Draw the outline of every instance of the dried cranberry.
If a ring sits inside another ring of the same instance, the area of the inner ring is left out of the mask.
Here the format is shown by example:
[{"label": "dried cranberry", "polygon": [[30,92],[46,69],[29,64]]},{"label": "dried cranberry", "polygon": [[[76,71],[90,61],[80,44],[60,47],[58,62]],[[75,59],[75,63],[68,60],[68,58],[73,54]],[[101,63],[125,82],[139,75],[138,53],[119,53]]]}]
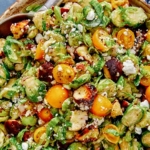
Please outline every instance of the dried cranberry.
[{"label": "dried cranberry", "polygon": [[28,141],[28,139],[32,136],[32,132],[30,131],[26,131],[23,136],[23,141]]},{"label": "dried cranberry", "polygon": [[122,69],[123,67],[122,63],[117,59],[116,58],[112,58],[106,62],[106,64],[112,78],[112,80],[117,81],[118,79],[123,73]]},{"label": "dried cranberry", "polygon": [[54,67],[52,63],[50,62],[45,62],[40,66],[39,73],[39,79],[43,81],[50,82],[53,80],[52,71]]},{"label": "dried cranberry", "polygon": [[23,125],[16,120],[10,120],[12,119],[8,120],[5,122],[5,127],[8,133],[11,134],[16,135],[25,127]]}]

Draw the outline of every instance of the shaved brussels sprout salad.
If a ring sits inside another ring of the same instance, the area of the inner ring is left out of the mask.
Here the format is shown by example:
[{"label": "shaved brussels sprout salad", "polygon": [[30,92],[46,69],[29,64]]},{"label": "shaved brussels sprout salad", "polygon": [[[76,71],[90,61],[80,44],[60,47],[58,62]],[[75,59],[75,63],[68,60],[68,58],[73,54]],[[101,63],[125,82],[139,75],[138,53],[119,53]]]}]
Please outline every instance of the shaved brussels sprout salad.
[{"label": "shaved brussels sprout salad", "polygon": [[4,38],[0,37],[0,150],[103,150],[145,150],[150,148],[150,30],[148,25],[149,20],[147,14],[142,8],[130,5],[129,0],[123,0],[119,1],[113,0],[109,1],[85,0],[64,0],[60,6],[55,6],[44,11],[36,12],[32,20],[24,20],[11,24],[10,29],[12,34]]}]

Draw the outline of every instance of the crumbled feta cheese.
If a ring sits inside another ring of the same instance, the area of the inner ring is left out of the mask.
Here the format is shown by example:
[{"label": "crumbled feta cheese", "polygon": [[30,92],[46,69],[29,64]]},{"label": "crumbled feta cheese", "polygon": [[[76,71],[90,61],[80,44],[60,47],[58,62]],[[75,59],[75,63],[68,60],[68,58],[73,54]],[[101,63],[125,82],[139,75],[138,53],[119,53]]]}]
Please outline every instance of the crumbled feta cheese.
[{"label": "crumbled feta cheese", "polygon": [[142,129],[138,127],[135,127],[135,133],[140,135],[142,133]]},{"label": "crumbled feta cheese", "polygon": [[150,55],[148,55],[146,56],[147,60],[150,60]]},{"label": "crumbled feta cheese", "polygon": [[43,120],[39,119],[38,122],[39,125],[41,125],[45,123]]},{"label": "crumbled feta cheese", "polygon": [[51,58],[51,55],[50,57],[47,53],[45,56],[45,60],[49,62]]},{"label": "crumbled feta cheese", "polygon": [[52,85],[56,84],[56,81],[54,79],[51,83]]},{"label": "crumbled feta cheese", "polygon": [[107,92],[103,92],[102,94],[101,92],[101,95],[107,97],[108,93],[107,95]]},{"label": "crumbled feta cheese", "polygon": [[125,30],[123,34],[125,35],[128,35],[128,32],[126,31]]},{"label": "crumbled feta cheese", "polygon": [[77,24],[79,25],[77,26],[79,31],[82,32],[83,32],[83,26],[81,24]]},{"label": "crumbled feta cheese", "polygon": [[43,100],[42,96],[39,96],[37,97],[38,101],[42,101]]},{"label": "crumbled feta cheese", "polygon": [[103,118],[98,119],[100,118],[93,118],[94,122],[95,125],[99,126],[104,122],[104,118],[102,117]]},{"label": "crumbled feta cheese", "polygon": [[24,150],[28,150],[28,144],[25,142],[23,142],[22,145],[22,149]]},{"label": "crumbled feta cheese", "polygon": [[43,37],[41,33],[38,33],[35,38],[36,43],[39,43],[40,40],[44,38]]},{"label": "crumbled feta cheese", "polygon": [[63,70],[61,66],[59,65],[58,67],[58,71],[62,71]]},{"label": "crumbled feta cheese", "polygon": [[117,53],[122,54],[123,54],[127,51],[126,50],[122,48],[118,48],[116,49]]},{"label": "crumbled feta cheese", "polygon": [[89,11],[87,16],[86,17],[87,20],[93,20],[95,18],[95,14],[94,10],[90,10],[92,11]]},{"label": "crumbled feta cheese", "polygon": [[72,28],[71,31],[72,32],[76,31],[76,28]]},{"label": "crumbled feta cheese", "polygon": [[136,51],[133,47],[130,51],[130,53],[135,54],[136,54]]},{"label": "crumbled feta cheese", "polygon": [[36,147],[35,150],[42,150],[42,145],[41,147],[40,145]]},{"label": "crumbled feta cheese", "polygon": [[150,130],[150,124],[147,129],[149,132]]},{"label": "crumbled feta cheese", "polygon": [[25,114],[26,117],[30,115],[31,113],[31,111],[29,109]]},{"label": "crumbled feta cheese", "polygon": [[127,76],[130,75],[137,73],[136,72],[136,67],[135,69],[134,64],[131,60],[127,60],[123,62],[123,69],[122,69],[126,76],[127,74]]},{"label": "crumbled feta cheese", "polygon": [[44,106],[41,104],[40,103],[37,107],[37,110],[38,112],[41,111]]},{"label": "crumbled feta cheese", "polygon": [[77,131],[84,127],[86,124],[86,120],[88,120],[88,115],[86,111],[75,110],[77,111],[72,111],[72,113],[70,121],[72,124],[71,128],[70,126],[69,129],[71,131]]},{"label": "crumbled feta cheese", "polygon": [[145,107],[149,109],[149,102],[146,100],[144,100],[144,101],[140,103],[141,108],[142,107]]}]

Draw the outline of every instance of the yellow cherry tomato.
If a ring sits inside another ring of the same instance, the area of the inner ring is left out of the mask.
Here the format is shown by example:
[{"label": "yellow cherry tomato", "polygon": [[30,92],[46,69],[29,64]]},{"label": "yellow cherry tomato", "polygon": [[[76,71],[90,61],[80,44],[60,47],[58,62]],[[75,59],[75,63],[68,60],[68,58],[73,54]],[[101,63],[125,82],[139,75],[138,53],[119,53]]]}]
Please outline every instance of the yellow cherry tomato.
[{"label": "yellow cherry tomato", "polygon": [[133,32],[134,31],[129,30],[131,29],[126,29],[124,28],[120,30],[119,31],[117,34],[118,43],[123,45],[126,49],[129,49],[133,47],[134,46],[135,36]]},{"label": "yellow cherry tomato", "polygon": [[112,105],[109,99],[99,94],[95,97],[93,104],[91,108],[91,112],[96,115],[102,117],[106,117],[104,116],[108,115],[112,108]]},{"label": "yellow cherry tomato", "polygon": [[105,78],[111,79],[111,76],[109,71],[107,67],[105,66],[104,65],[103,70]]},{"label": "yellow cherry tomato", "polygon": [[40,112],[38,114],[39,118],[45,122],[49,122],[53,117],[49,108],[42,108]]},{"label": "yellow cherry tomato", "polygon": [[61,85],[55,85],[51,87],[46,94],[45,100],[46,98],[46,100],[52,107],[57,108],[61,108],[62,106],[62,104],[64,101],[65,100],[69,97],[69,91],[66,89]]},{"label": "yellow cherry tomato", "polygon": [[36,49],[35,58],[37,60],[43,59],[44,55],[44,49],[43,51],[42,46],[44,42],[44,40],[41,40],[38,44]]},{"label": "yellow cherry tomato", "polygon": [[94,33],[92,36],[92,41],[95,48],[103,52],[110,50],[109,49],[106,45],[106,39],[109,38],[109,33],[108,35],[107,31],[103,30],[105,29],[98,28]]},{"label": "yellow cherry tomato", "polygon": [[34,131],[33,138],[36,143],[39,143],[43,134],[46,134],[46,127],[43,126],[38,128]]},{"label": "yellow cherry tomato", "polygon": [[120,6],[124,7],[129,5],[129,1],[127,0],[111,0],[112,7],[116,9],[116,8]]},{"label": "yellow cherry tomato", "polygon": [[150,87],[149,85],[146,89],[145,94],[146,98],[150,104]]},{"label": "yellow cherry tomato", "polygon": [[64,84],[68,84],[69,83],[74,79],[75,73],[72,67],[66,64],[57,64],[59,65],[55,66],[52,73],[53,73],[53,76],[56,81],[56,82]]},{"label": "yellow cherry tomato", "polygon": [[149,43],[150,41],[150,30],[148,30],[148,32],[146,34],[146,39]]},{"label": "yellow cherry tomato", "polygon": [[114,144],[117,144],[118,143],[120,138],[119,131],[118,127],[112,124],[109,124],[105,126],[103,130],[103,134],[106,140]]},{"label": "yellow cherry tomato", "polygon": [[[142,85],[148,87],[146,86],[150,86],[150,75],[149,76],[145,76],[141,78],[140,83]],[[149,75],[150,73],[150,66],[143,66],[143,70],[146,70],[144,71],[149,72]]]}]

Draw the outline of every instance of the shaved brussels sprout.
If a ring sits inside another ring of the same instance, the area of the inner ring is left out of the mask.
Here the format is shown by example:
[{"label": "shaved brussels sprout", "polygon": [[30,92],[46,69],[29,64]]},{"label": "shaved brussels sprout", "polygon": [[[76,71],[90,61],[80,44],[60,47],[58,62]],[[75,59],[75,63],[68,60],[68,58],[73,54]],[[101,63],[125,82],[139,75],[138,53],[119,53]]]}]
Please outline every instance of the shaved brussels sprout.
[{"label": "shaved brussels sprout", "polygon": [[99,73],[101,71],[105,64],[104,58],[101,56],[97,54],[93,54],[95,55],[92,55],[93,65],[94,66],[92,66],[95,72],[95,73]]},{"label": "shaved brussels sprout", "polygon": [[123,81],[122,85],[120,85],[118,86],[117,95],[116,95],[118,99],[123,100],[124,99],[133,100],[132,94],[132,90],[130,85],[127,81],[123,79]]},{"label": "shaved brussels sprout", "polygon": [[62,35],[63,34],[69,34],[72,28],[76,28],[76,24],[72,21],[70,20],[65,21],[61,22],[60,27]]},{"label": "shaved brussels sprout", "polygon": [[147,18],[147,16],[143,9],[139,7],[129,6],[131,7],[124,8],[122,14],[122,16],[124,20],[125,24],[126,24],[131,27],[136,27],[144,23]]},{"label": "shaved brussels sprout", "polygon": [[68,20],[72,20],[77,23],[80,23],[83,18],[83,16],[82,9],[83,9],[80,4],[76,3],[74,3],[71,5],[71,9],[70,7],[67,18]]},{"label": "shaved brussels sprout", "polygon": [[15,85],[16,81],[16,78],[11,78],[13,79],[10,79],[8,83],[7,82],[6,86],[3,86],[5,87],[1,89],[0,94],[0,98],[4,97],[5,98],[9,99],[13,98],[13,96],[17,93],[17,89],[14,87],[12,86]]},{"label": "shaved brussels sprout", "polygon": [[37,118],[34,116],[26,116],[28,117],[23,116],[22,118],[21,116],[21,121],[22,125],[27,126],[34,126],[37,122]]},{"label": "shaved brussels sprout", "polygon": [[73,143],[69,146],[67,150],[87,150],[87,147],[82,144],[79,142],[75,142]]},{"label": "shaved brussels sprout", "polygon": [[89,80],[90,82],[91,76],[90,74],[84,74],[82,75],[76,79],[72,81],[72,84],[71,82],[69,86],[74,89],[76,89],[82,85],[88,82]]},{"label": "shaved brussels sprout", "polygon": [[110,100],[114,100],[117,93],[117,90],[115,82],[114,82],[110,79],[104,79],[100,80],[100,81],[97,86],[98,93],[103,94],[101,95],[106,95]]},{"label": "shaved brussels sprout", "polygon": [[9,70],[13,70],[14,68],[14,64],[10,61],[8,57],[4,57],[3,60],[3,62],[5,65]]},{"label": "shaved brussels sprout", "polygon": [[150,135],[150,131],[145,131],[142,135],[142,144],[146,147],[150,147],[150,140],[149,142]]},{"label": "shaved brussels sprout", "polygon": [[38,102],[42,101],[45,95],[46,91],[46,87],[45,83],[39,80],[35,77],[30,77],[28,78],[24,81],[22,81],[23,86],[24,84],[26,94],[30,101],[34,102]]},{"label": "shaved brussels sprout", "polygon": [[111,18],[112,23],[117,27],[123,27],[125,25],[124,21],[122,17],[122,9],[120,8],[118,8],[113,11],[112,12],[110,16]]},{"label": "shaved brussels sprout", "polygon": [[69,33],[68,41],[70,46],[78,46],[82,44],[83,40],[82,34],[78,31],[74,31]]},{"label": "shaved brussels sprout", "polygon": [[44,33],[44,37],[48,40],[48,39],[52,39],[56,42],[65,42],[65,39],[61,34],[54,31],[49,31],[51,30],[48,31]]},{"label": "shaved brussels sprout", "polygon": [[[48,54],[50,58],[55,62],[56,62],[61,59],[62,55],[66,55],[67,53],[67,51],[65,46],[62,42],[58,42],[56,43],[51,45],[50,47],[47,56]],[[46,55],[45,56],[46,58]]]},{"label": "shaved brussels sprout", "polygon": [[124,125],[128,127],[134,125],[139,122],[142,118],[144,114],[144,113],[143,109],[139,106],[135,105],[130,105],[126,110],[122,118],[122,120],[121,120]]},{"label": "shaved brussels sprout", "polygon": [[5,83],[6,83],[9,78],[10,75],[8,70],[7,69],[4,64],[0,64],[0,86],[1,88],[4,84]]},{"label": "shaved brussels sprout", "polygon": [[50,19],[51,21],[51,16],[49,16],[53,13],[52,9],[46,9],[48,10],[38,12],[36,13],[35,14],[33,18],[33,21],[37,29],[41,31],[45,31],[49,29],[51,25]]},{"label": "shaved brussels sprout", "polygon": [[150,28],[150,20],[148,20],[150,19],[146,20],[146,26],[149,30]]},{"label": "shaved brussels sprout", "polygon": [[12,63],[21,63],[21,56],[20,58],[17,54],[17,50],[18,52],[23,45],[23,43],[14,39],[13,37],[9,36],[8,36],[5,43],[4,48],[4,52],[5,54],[9,59]]}]

